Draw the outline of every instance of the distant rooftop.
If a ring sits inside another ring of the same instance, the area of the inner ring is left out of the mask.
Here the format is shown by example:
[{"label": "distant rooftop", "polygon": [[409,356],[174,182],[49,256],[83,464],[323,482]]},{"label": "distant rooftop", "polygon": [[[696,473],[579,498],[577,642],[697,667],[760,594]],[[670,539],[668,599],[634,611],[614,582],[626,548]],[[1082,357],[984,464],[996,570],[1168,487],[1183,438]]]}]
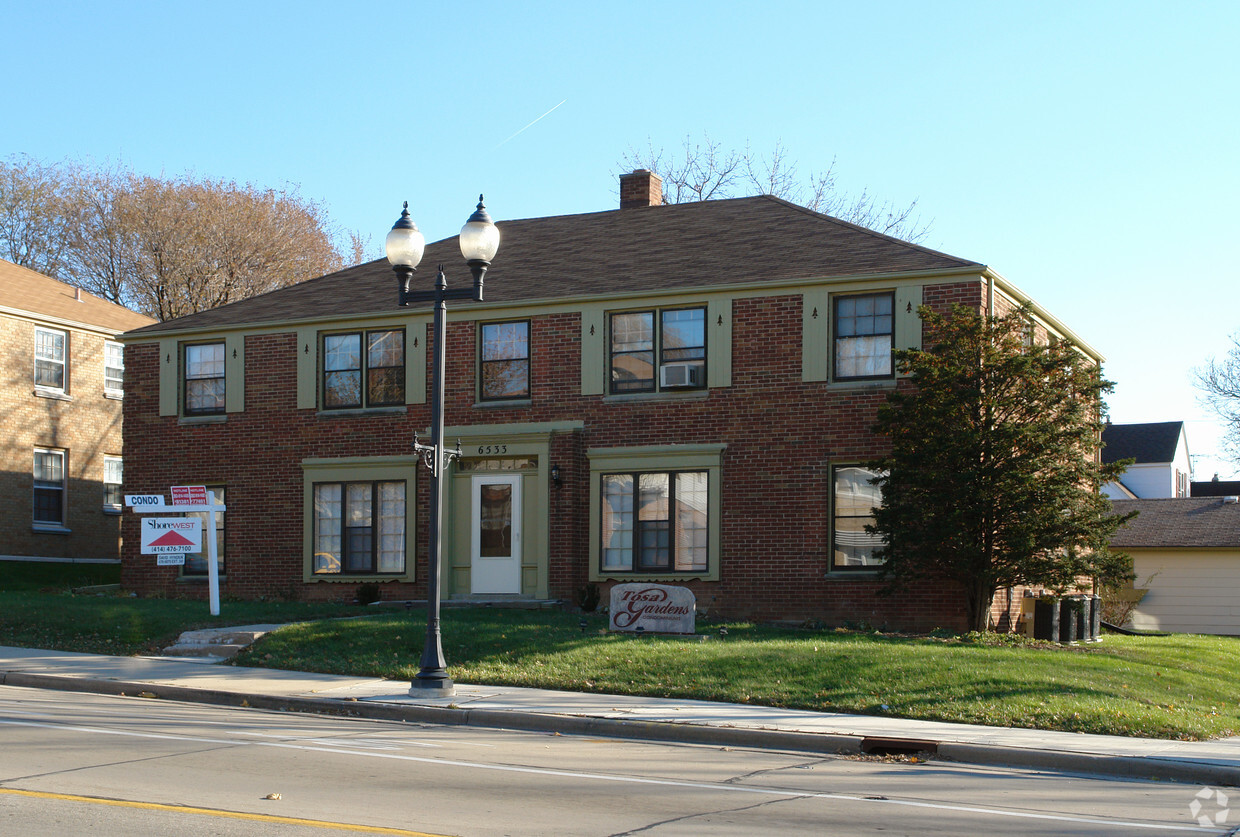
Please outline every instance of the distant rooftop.
[{"label": "distant rooftop", "polygon": [[1174,461],[1183,429],[1183,421],[1124,424],[1107,424],[1102,433],[1103,448],[1101,455],[1104,464],[1126,459],[1135,459],[1135,464],[1166,463]]},{"label": "distant rooftop", "polygon": [[33,319],[49,319],[64,323],[92,326],[104,331],[119,333],[153,323],[153,319],[88,293],[75,287],[0,258],[0,309],[28,315]]},{"label": "distant rooftop", "polygon": [[1117,548],[1189,548],[1240,547],[1240,503],[1227,503],[1223,497],[1192,497],[1188,498],[1136,500],[1112,500],[1112,505],[1116,512],[1122,514],[1135,510],[1139,512],[1138,516],[1124,525],[1112,538],[1111,546]]}]

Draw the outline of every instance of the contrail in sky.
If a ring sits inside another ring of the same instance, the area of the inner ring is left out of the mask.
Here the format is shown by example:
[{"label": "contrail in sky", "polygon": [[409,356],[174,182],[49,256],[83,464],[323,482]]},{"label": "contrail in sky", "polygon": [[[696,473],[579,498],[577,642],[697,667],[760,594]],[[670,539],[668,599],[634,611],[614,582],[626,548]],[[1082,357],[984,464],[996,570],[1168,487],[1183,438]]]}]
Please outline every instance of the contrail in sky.
[{"label": "contrail in sky", "polygon": [[548,115],[566,102],[566,98],[540,116],[523,127],[500,143],[495,148],[497,149],[529,128]]}]

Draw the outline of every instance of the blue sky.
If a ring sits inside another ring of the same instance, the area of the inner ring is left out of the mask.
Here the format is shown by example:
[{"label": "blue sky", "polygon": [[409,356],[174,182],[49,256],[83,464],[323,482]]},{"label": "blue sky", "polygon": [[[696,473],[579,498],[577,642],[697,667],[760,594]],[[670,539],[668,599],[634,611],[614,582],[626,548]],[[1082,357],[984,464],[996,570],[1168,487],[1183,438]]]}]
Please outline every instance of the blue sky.
[{"label": "blue sky", "polygon": [[1190,383],[1192,368],[1226,351],[1229,335],[1240,330],[1240,280],[1233,251],[1240,189],[1240,4],[1232,2],[856,3],[581,2],[545,3],[87,2],[70,5],[0,0],[7,43],[0,59],[5,86],[0,153],[119,162],[146,173],[195,173],[279,188],[295,183],[303,196],[322,202],[337,225],[370,235],[375,256],[404,199],[429,240],[456,234],[482,191],[496,220],[615,208],[621,159],[630,148],[677,148],[687,135],[765,152],[779,141],[805,173],[836,163],[839,187],[905,204],[915,199],[932,228],[924,244],[992,266],[1060,318],[1108,358],[1111,417],[1118,422],[1186,420],[1199,479],[1240,477],[1240,466],[1219,460],[1219,426]]}]

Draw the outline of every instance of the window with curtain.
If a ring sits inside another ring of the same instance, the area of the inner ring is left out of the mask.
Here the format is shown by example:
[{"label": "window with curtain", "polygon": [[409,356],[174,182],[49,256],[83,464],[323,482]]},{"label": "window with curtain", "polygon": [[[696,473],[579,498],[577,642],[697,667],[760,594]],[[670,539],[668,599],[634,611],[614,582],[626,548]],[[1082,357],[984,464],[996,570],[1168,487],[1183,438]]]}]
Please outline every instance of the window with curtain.
[{"label": "window with curtain", "polygon": [[840,296],[834,298],[834,379],[839,380],[861,380],[893,377],[894,314],[894,292]]},{"label": "window with curtain", "polygon": [[314,484],[314,549],[313,570],[314,574],[399,574],[405,572],[405,483],[400,481],[318,483]]},{"label": "window with curtain", "polygon": [[601,489],[601,520],[602,530],[601,569],[606,572],[662,573],[707,571],[708,495],[708,480],[706,471],[603,473]]},{"label": "window with curtain", "polygon": [[865,527],[874,523],[874,509],[882,505],[881,487],[870,483],[877,473],[857,466],[837,466],[832,469],[833,570],[857,570],[872,569],[883,564],[876,554],[883,544],[881,537],[867,533]]}]

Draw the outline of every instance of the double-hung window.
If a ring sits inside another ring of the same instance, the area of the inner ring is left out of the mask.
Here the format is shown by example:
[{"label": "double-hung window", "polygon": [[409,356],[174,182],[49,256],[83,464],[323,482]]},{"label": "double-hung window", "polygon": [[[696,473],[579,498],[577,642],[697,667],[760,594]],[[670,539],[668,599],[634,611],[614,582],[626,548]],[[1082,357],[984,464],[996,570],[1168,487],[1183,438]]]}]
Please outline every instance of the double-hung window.
[{"label": "double-hung window", "polygon": [[405,401],[405,361],[403,328],[323,335],[323,372],[322,389],[324,410],[403,405]]},{"label": "double-hung window", "polygon": [[873,569],[883,563],[876,555],[883,545],[881,537],[867,533],[865,527],[874,523],[874,511],[882,503],[881,488],[869,481],[877,476],[876,472],[856,466],[837,466],[832,469],[833,556],[832,569],[841,571]]},{"label": "double-hung window", "polygon": [[705,307],[614,313],[610,316],[610,394],[705,388],[706,382]]},{"label": "double-hung window", "polygon": [[834,337],[834,380],[859,380],[889,378],[893,376],[894,316],[894,292],[877,293],[834,297],[833,333]]},{"label": "double-hung window", "polygon": [[480,397],[482,401],[530,398],[530,349],[528,320],[519,322],[485,323],[481,326],[479,347]]},{"label": "double-hung window", "polygon": [[105,510],[119,512],[122,508],[123,498],[122,493],[123,471],[123,459],[118,456],[104,455],[104,498],[103,503]]},{"label": "double-hung window", "polygon": [[406,485],[404,481],[318,483],[314,484],[314,548],[313,571],[316,575],[355,574],[402,574],[405,570]]},{"label": "double-hung window", "polygon": [[188,345],[184,347],[184,415],[191,416],[224,414],[225,410],[225,343],[221,342]]},{"label": "double-hung window", "polygon": [[106,395],[119,396],[123,395],[124,365],[124,349],[123,344],[114,342],[105,342],[104,347],[105,352],[104,365],[104,389]]},{"label": "double-hung window", "polygon": [[67,332],[41,328],[35,328],[34,385],[40,389],[64,392],[67,388]]},{"label": "double-hung window", "polygon": [[65,452],[61,450],[53,450],[36,448],[34,452],[33,469],[33,521],[34,525],[53,526],[65,526]]},{"label": "double-hung window", "polygon": [[611,473],[601,475],[601,571],[644,573],[703,572],[707,570],[708,542],[708,475],[706,471]]}]

